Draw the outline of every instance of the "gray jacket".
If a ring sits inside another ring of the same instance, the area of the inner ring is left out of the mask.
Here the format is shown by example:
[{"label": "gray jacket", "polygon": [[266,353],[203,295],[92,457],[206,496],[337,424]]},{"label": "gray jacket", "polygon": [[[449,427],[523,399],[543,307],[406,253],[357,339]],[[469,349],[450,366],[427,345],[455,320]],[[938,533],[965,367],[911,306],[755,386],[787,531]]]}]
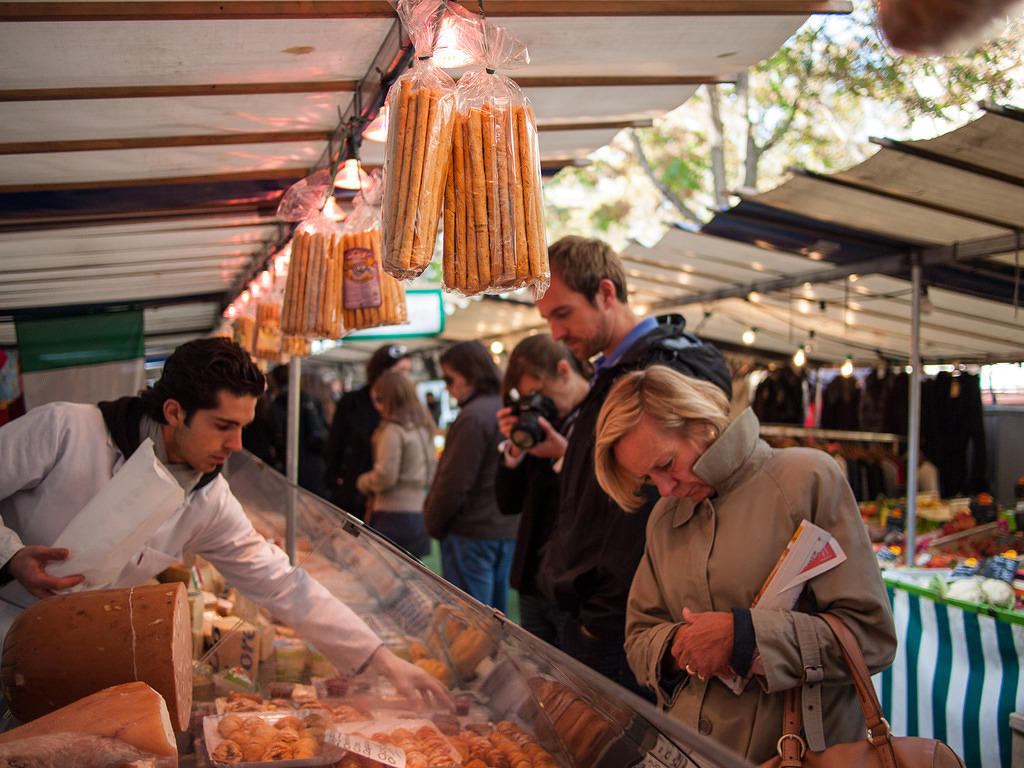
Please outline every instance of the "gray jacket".
[{"label": "gray jacket", "polygon": [[359,491],[373,498],[373,512],[384,511],[419,512],[422,508],[423,502],[437,463],[432,437],[428,430],[422,427],[409,426],[383,420],[372,436],[374,462],[373,469],[360,475],[356,484]]},{"label": "gray jacket", "polygon": [[460,413],[449,429],[435,478],[424,504],[423,513],[426,530],[434,538],[441,539],[450,534],[477,539],[516,539],[520,515],[502,515],[498,508],[495,495],[495,477],[499,456],[498,446],[501,438],[495,413],[502,407],[498,394],[472,395],[460,405]]}]

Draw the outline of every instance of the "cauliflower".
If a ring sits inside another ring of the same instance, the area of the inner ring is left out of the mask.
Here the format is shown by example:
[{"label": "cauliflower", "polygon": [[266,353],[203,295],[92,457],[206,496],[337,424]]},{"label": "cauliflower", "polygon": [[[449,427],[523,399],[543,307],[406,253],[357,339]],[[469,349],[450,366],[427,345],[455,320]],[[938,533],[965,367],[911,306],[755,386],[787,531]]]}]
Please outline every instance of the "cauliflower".
[{"label": "cauliflower", "polygon": [[950,584],[945,594],[946,598],[964,601],[979,603],[983,601],[983,597],[980,579],[972,578],[964,578]]},{"label": "cauliflower", "polygon": [[1011,586],[1006,582],[999,579],[988,578],[983,581],[980,586],[980,590],[983,601],[996,607],[1005,608],[1012,608],[1015,602],[1015,593]]}]

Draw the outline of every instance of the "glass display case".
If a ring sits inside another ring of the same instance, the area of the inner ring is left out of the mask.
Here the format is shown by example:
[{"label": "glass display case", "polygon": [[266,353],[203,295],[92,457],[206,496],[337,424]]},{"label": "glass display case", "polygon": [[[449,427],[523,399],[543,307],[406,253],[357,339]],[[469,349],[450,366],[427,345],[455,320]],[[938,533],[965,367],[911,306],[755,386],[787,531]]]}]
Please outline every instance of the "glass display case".
[{"label": "glass display case", "polygon": [[[360,521],[299,488],[245,452],[233,454],[225,469],[230,486],[259,532],[294,552],[296,562],[366,621],[392,651],[422,667],[450,687],[456,706],[455,712],[424,712],[409,708],[384,680],[343,679],[313,648],[240,597],[205,642],[196,636],[197,671],[193,710],[196,764],[206,764],[212,749],[202,732],[230,711],[288,709],[315,711],[342,725],[336,730],[357,734],[357,747],[334,736],[331,744],[345,743],[351,751],[281,765],[339,765],[345,768],[383,765],[530,768],[593,768],[713,766],[742,766],[748,764],[720,745],[668,717],[657,708],[523,630],[504,615],[466,595]],[[396,748],[398,731],[426,736],[438,731],[445,748],[431,753],[418,747]],[[391,741],[391,748],[378,747],[376,763],[356,754],[372,754],[366,745]]]}]

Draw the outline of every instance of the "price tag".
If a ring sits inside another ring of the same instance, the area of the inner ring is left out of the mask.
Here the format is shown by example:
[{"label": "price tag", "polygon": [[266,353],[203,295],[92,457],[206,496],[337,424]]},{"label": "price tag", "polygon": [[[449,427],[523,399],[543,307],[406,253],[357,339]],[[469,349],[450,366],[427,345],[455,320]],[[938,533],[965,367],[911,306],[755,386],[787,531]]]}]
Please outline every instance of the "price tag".
[{"label": "price tag", "polygon": [[659,734],[656,745],[647,753],[668,768],[683,768],[691,763],[683,752],[666,738]]},{"label": "price tag", "polygon": [[406,768],[406,756],[404,751],[394,746],[383,744],[353,735],[344,733],[334,730],[328,730],[325,734],[325,740],[342,748],[388,766],[396,768]]},{"label": "price tag", "polygon": [[665,765],[648,753],[644,758],[637,763],[633,764],[631,768],[665,768]]}]

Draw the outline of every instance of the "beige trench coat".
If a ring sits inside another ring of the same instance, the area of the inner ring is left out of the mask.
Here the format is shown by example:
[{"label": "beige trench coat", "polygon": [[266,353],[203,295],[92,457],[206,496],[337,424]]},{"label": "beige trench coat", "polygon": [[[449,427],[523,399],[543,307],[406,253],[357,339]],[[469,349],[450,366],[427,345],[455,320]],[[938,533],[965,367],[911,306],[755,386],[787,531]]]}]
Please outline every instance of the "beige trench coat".
[{"label": "beige trench coat", "polygon": [[[627,611],[626,650],[636,678],[658,692],[659,702],[670,715],[758,763],[772,757],[781,731],[783,690],[801,685],[804,666],[795,624],[802,621],[811,631],[806,647],[816,646],[823,659],[824,681],[820,689],[825,739],[829,744],[864,739],[864,722],[847,669],[824,621],[794,614],[829,611],[840,617],[858,638],[872,674],[890,665],[897,642],[891,611],[869,539],[852,492],[835,461],[823,451],[801,448],[773,449],[759,438],[759,422],[748,408],[694,464],[694,472],[716,489],[716,495],[695,505],[689,499],[663,498],[652,512],[647,528],[646,550],[632,584]],[[662,689],[662,662],[668,640],[685,607],[695,611],[729,611],[734,607],[749,607],[795,530],[804,517],[833,534],[848,557],[845,562],[809,582],[794,611],[752,609],[757,648],[764,662],[765,677],[757,677],[737,696],[716,678],[706,681],[685,675],[672,691]]]}]

